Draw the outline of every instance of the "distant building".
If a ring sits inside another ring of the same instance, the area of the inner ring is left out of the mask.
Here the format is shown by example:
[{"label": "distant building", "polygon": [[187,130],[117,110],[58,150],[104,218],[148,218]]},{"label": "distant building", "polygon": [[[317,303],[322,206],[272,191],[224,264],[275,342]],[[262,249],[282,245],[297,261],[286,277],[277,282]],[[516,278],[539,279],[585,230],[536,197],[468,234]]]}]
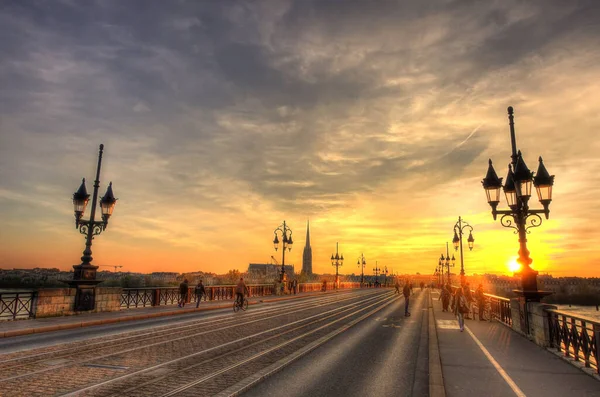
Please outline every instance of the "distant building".
[{"label": "distant building", "polygon": [[310,245],[309,222],[307,221],[306,241],[303,253],[302,268],[302,273],[309,275],[313,274],[312,273],[312,249]]},{"label": "distant building", "polygon": [[[279,278],[281,271],[281,265],[273,264],[262,264],[250,263],[248,267],[248,276],[255,279],[260,279],[275,280]],[[284,267],[286,275],[290,278],[294,276],[294,265],[285,265]]]}]

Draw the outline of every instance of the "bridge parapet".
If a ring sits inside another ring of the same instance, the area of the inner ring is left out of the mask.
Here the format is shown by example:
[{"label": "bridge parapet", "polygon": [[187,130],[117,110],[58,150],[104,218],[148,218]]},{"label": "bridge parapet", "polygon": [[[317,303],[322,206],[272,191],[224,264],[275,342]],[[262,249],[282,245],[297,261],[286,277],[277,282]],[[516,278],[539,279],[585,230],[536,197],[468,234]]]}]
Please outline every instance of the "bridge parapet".
[{"label": "bridge parapet", "polygon": [[548,346],[560,352],[564,353],[565,357],[574,359],[572,360],[582,363],[584,367],[592,369],[595,373],[600,374],[599,358],[600,356],[600,322],[589,318],[571,313],[550,308],[545,308],[546,327],[548,330]]},{"label": "bridge parapet", "polygon": [[[73,315],[79,313],[74,311],[75,289],[71,288],[45,288],[34,290],[0,290],[0,321]],[[120,288],[96,287],[96,299],[94,312],[116,311],[147,307],[173,305],[179,302],[179,287]],[[234,300],[235,295],[235,285],[220,285],[216,286],[205,286],[206,294],[200,299],[207,301]],[[275,284],[253,284],[248,286],[251,297],[275,295]],[[324,283],[300,283],[298,287],[298,292],[311,292],[323,290]],[[194,292],[194,285],[188,288],[186,303],[197,303],[197,297]],[[360,288],[360,283],[344,282],[339,284],[339,289]],[[334,290],[334,282],[326,282],[325,290]]]}]

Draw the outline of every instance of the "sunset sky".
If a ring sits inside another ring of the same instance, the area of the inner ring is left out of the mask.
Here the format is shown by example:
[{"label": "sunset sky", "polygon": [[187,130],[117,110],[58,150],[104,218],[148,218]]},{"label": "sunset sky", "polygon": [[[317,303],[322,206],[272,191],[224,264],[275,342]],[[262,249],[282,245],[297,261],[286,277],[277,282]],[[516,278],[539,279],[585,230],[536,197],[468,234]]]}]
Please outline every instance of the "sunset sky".
[{"label": "sunset sky", "polygon": [[[310,219],[314,272],[335,272],[329,260],[337,241],[346,260],[340,273],[361,273],[355,261],[364,252],[369,275],[376,263],[398,273],[432,273],[448,241],[452,250],[453,225],[460,215],[474,227],[475,249],[464,254],[466,273],[506,273],[518,250],[517,236],[492,218],[481,184],[491,157],[499,175],[505,178],[510,157],[510,138],[506,108],[514,106],[517,142],[530,169],[535,172],[540,154],[550,174],[556,175],[550,218],[528,236],[534,269],[558,276],[600,276],[600,1],[422,1],[286,1],[63,1],[7,1],[0,8],[0,268],[55,267],[65,270],[80,262],[85,241],[75,228],[71,198],[84,176],[92,193],[99,144],[105,144],[100,191],[103,195],[110,180],[118,201],[107,230],[93,240],[93,265],[123,265],[123,270],[136,272],[245,270],[249,263],[269,263],[272,254],[280,261],[282,253],[273,251],[273,230],[285,220],[293,230],[294,248],[285,258],[300,271],[307,223]],[[541,208],[534,194],[532,207]]]}]

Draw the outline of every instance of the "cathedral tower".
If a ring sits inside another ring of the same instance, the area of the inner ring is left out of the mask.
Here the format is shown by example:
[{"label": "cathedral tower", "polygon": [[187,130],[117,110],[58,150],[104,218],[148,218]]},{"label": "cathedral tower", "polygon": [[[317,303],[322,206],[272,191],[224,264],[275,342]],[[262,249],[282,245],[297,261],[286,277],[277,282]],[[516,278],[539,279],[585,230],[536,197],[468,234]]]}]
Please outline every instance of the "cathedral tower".
[{"label": "cathedral tower", "polygon": [[310,245],[309,222],[307,221],[306,241],[303,253],[302,268],[302,273],[308,274],[308,275],[312,274],[312,249]]}]

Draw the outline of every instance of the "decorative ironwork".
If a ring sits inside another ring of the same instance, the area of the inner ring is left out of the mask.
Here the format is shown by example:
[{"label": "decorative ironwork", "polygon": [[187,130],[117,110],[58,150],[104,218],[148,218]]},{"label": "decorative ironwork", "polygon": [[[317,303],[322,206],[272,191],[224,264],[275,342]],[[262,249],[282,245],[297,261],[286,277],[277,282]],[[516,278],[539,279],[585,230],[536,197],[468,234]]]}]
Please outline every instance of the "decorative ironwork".
[{"label": "decorative ironwork", "polygon": [[178,302],[179,298],[179,288],[162,288],[159,290],[159,294],[158,305],[168,305],[175,304]]},{"label": "decorative ironwork", "polygon": [[154,300],[155,294],[155,289],[151,288],[143,288],[139,289],[123,289],[121,296],[120,308],[134,308],[154,306],[156,301]]},{"label": "decorative ironwork", "polygon": [[515,229],[515,230],[514,234],[518,234],[519,230],[517,224],[514,220],[514,218],[512,214],[503,214],[500,220],[501,224],[503,227]]},{"label": "decorative ironwork", "polygon": [[[94,222],[92,226],[93,226],[92,231],[92,236],[96,236],[101,234],[106,228],[106,226],[104,222]],[[80,221],[79,226],[79,232],[87,237],[89,230],[90,226],[90,222],[82,223]]]},{"label": "decorative ironwork", "polygon": [[[542,220],[541,216],[537,213],[529,213],[526,218],[524,224],[525,230],[527,234],[530,234],[530,231],[528,229],[537,227],[541,226],[542,222]],[[529,222],[529,225],[526,223]]]},{"label": "decorative ironwork", "polygon": [[600,335],[600,322],[557,310],[547,310],[550,342],[550,347],[555,348],[560,352],[564,352],[565,357],[569,357],[576,361],[581,361],[588,368],[593,368],[596,372],[600,374],[600,369],[598,361],[600,354],[598,343]]},{"label": "decorative ironwork", "polygon": [[16,291],[14,292],[8,292],[0,293],[0,320],[7,320],[26,319],[35,317],[34,308],[34,304],[37,294],[35,291]]}]

